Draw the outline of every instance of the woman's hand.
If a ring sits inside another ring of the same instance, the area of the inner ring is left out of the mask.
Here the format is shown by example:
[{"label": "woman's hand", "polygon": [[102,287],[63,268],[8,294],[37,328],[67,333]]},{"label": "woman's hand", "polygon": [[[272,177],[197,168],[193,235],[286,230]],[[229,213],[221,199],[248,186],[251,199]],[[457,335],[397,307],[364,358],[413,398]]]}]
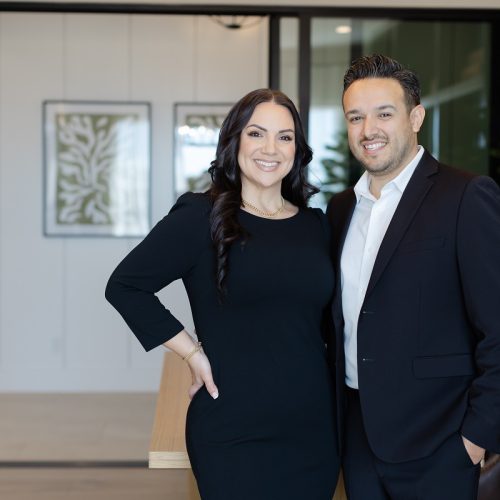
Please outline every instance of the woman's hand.
[{"label": "woman's hand", "polygon": [[192,379],[192,384],[189,389],[188,393],[191,400],[196,393],[205,385],[205,387],[214,400],[219,397],[218,389],[213,380],[212,372],[210,363],[204,352],[200,350],[193,355],[187,362],[191,371]]},{"label": "woman's hand", "polygon": [[219,395],[218,390],[213,380],[212,372],[210,363],[207,357],[201,348],[201,343],[194,343],[193,339],[184,329],[168,341],[164,343],[164,346],[176,352],[181,358],[185,359],[191,371],[192,377],[192,383],[188,393],[191,400],[198,390],[205,384],[206,389],[213,398],[217,399]]}]

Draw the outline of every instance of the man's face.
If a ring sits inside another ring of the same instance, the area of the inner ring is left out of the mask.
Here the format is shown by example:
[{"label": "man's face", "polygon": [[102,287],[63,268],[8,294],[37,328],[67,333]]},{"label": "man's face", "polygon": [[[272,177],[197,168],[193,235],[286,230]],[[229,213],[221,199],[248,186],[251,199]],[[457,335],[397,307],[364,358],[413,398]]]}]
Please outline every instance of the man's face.
[{"label": "man's face", "polygon": [[425,115],[425,111],[421,105],[415,106],[410,112],[406,104],[403,89],[397,80],[390,78],[368,78],[354,81],[344,94],[343,103],[347,126],[349,145],[353,154],[369,173],[375,176],[393,178],[408,164],[417,152],[417,132],[419,131]]}]

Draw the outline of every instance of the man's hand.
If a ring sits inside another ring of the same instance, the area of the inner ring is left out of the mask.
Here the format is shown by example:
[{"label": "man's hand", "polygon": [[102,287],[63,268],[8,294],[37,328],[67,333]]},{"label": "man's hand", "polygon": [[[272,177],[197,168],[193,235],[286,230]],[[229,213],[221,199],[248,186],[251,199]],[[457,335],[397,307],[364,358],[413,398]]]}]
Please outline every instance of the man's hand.
[{"label": "man's hand", "polygon": [[485,453],[485,449],[473,443],[469,440],[466,437],[462,436],[463,443],[466,450],[471,460],[475,465],[479,464],[484,457]]}]

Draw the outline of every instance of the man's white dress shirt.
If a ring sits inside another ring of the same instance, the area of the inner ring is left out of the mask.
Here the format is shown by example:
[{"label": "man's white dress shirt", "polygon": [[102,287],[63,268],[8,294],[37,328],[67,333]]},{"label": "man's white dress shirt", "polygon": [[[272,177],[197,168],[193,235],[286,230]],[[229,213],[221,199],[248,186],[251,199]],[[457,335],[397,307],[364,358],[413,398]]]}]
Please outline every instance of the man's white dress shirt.
[{"label": "man's white dress shirt", "polygon": [[346,365],[346,384],[350,387],[358,389],[357,348],[357,328],[359,316],[375,261],[382,241],[406,187],[412,175],[424,152],[424,148],[419,145],[419,151],[409,164],[402,170],[398,176],[389,182],[382,188],[380,198],[376,199],[369,190],[371,177],[366,171],[354,187],[356,198],[356,204],[342,251],[341,262],[341,287],[344,322],[344,342]]}]

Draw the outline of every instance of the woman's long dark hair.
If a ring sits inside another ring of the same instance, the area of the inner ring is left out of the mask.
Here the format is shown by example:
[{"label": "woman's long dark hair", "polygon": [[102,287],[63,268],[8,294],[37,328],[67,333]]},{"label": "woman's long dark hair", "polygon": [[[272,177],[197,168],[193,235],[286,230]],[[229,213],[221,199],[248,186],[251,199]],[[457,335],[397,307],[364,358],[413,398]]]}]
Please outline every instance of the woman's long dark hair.
[{"label": "woman's long dark hair", "polygon": [[257,105],[262,103],[273,102],[288,109],[293,117],[295,132],[295,156],[292,169],[282,181],[281,192],[284,199],[301,208],[306,207],[309,198],[319,190],[307,182],[306,168],[312,159],[312,151],[306,141],[301,121],[295,105],[286,95],[279,91],[268,89],[258,89],[247,94],[231,108],[221,127],[215,159],[211,163],[209,170],[212,182],[208,192],[212,202],[212,207],[210,219],[211,235],[216,252],[216,284],[221,300],[225,293],[225,282],[229,268],[229,247],[238,239],[245,240],[247,235],[243,227],[239,224],[237,214],[242,203],[240,170],[238,159],[241,133],[249,121]]}]

